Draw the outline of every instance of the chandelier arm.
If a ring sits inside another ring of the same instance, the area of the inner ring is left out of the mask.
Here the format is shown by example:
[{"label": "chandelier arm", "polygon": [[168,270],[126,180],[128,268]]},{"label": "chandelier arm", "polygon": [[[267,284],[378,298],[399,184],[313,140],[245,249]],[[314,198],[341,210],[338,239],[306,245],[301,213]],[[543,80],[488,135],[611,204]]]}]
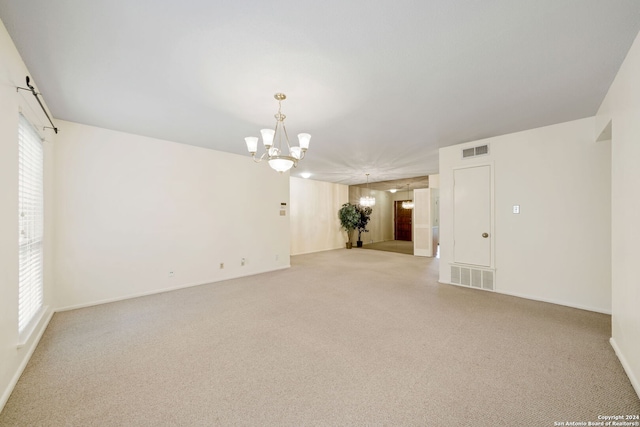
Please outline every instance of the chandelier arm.
[{"label": "chandelier arm", "polygon": [[289,149],[289,153],[291,151],[291,147],[288,136],[286,129],[286,125],[285,127],[284,122],[282,122],[282,127],[285,137],[288,149]]},{"label": "chandelier arm", "polygon": [[[281,135],[278,135],[278,130],[279,120],[276,120],[276,122],[274,130],[274,144],[273,146],[279,149],[277,150],[280,151],[281,151]],[[276,142],[276,138],[278,138],[277,140]],[[269,157],[271,157],[270,154]],[[277,143],[277,147],[276,146]]]},{"label": "chandelier arm", "polygon": [[286,129],[283,122],[282,120],[280,123],[281,130],[279,142],[279,147],[282,155],[282,136],[284,132],[285,136],[286,138]]},{"label": "chandelier arm", "polygon": [[252,156],[253,161],[256,163],[258,163],[262,161],[267,153],[268,152],[264,152],[257,160],[255,153]]}]

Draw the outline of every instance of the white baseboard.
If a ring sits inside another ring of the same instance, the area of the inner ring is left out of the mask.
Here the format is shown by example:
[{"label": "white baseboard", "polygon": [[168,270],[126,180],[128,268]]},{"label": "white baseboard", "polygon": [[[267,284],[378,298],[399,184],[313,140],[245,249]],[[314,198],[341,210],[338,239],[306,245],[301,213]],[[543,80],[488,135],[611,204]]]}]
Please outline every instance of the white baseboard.
[{"label": "white baseboard", "polygon": [[621,350],[618,346],[614,338],[612,336],[609,341],[616,355],[620,361],[635,391],[640,399],[640,380],[635,375]]},{"label": "white baseboard", "polygon": [[439,279],[438,283],[447,285],[451,285],[457,287],[475,290],[477,291],[481,291],[493,293],[497,293],[496,291],[482,288],[474,287],[456,283],[441,281]]},{"label": "white baseboard", "polygon": [[[578,309],[611,315],[611,310],[607,310],[583,305],[570,303],[568,302],[534,296],[529,295],[503,291],[499,290],[490,291],[490,292],[522,298],[537,301],[555,304]],[[439,283],[451,285],[476,290],[485,290],[483,289],[442,281],[439,281]]]},{"label": "white baseboard", "polygon": [[16,351],[25,351],[25,353],[22,360],[10,382],[0,397],[0,411],[1,413],[22,374],[41,339],[54,313],[52,309],[47,309],[43,318],[37,327],[33,332],[32,338],[30,339],[31,343],[27,346],[20,347],[16,346]]},{"label": "white baseboard", "polygon": [[507,295],[533,300],[555,304],[588,311],[611,315],[612,314],[610,309],[607,310],[605,309],[582,305],[564,301],[554,300],[555,299],[542,298],[534,296],[515,293],[507,292],[497,290],[494,292]]},{"label": "white baseboard", "polygon": [[222,278],[218,278],[205,281],[184,284],[173,287],[163,288],[111,298],[84,303],[67,306],[59,307],[55,309],[55,312],[60,312],[83,308],[109,303],[131,299],[146,296],[168,292],[186,288],[220,282],[244,277],[248,277],[256,275],[290,268],[290,264],[284,266],[255,271],[250,273],[233,275]]},{"label": "white baseboard", "polygon": [[289,254],[292,256],[303,255],[317,253],[342,249],[346,249],[345,245],[343,242],[342,246],[331,248],[320,249],[303,252],[293,253]]}]

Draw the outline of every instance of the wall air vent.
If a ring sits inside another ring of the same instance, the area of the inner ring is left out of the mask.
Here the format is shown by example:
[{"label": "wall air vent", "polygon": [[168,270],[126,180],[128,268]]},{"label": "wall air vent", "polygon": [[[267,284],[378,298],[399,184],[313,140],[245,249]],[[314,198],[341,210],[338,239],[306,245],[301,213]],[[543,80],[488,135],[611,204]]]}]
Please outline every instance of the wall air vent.
[{"label": "wall air vent", "polygon": [[482,285],[483,289],[489,290],[493,290],[494,288],[494,275],[493,271],[489,271],[486,270],[482,271]]},{"label": "wall air vent", "polygon": [[476,147],[475,148],[475,156],[488,154],[488,145],[484,145]]},{"label": "wall air vent", "polygon": [[481,289],[492,291],[494,290],[494,271],[466,266],[451,265],[451,283]]},{"label": "wall air vent", "polygon": [[475,149],[473,148],[466,148],[468,149],[463,149],[462,154],[463,152],[463,158],[466,158],[475,156]]},{"label": "wall air vent", "polygon": [[481,146],[474,147],[463,149],[462,152],[462,156],[463,158],[467,158],[474,157],[482,155],[486,155],[489,153],[488,146],[489,145],[483,145]]}]

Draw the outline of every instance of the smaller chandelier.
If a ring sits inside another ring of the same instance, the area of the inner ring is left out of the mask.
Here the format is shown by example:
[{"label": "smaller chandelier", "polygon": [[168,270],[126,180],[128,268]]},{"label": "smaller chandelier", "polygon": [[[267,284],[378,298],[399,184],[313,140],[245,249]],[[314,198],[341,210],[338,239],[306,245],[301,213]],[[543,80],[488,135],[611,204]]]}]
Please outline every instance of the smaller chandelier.
[{"label": "smaller chandelier", "polygon": [[368,207],[372,207],[375,205],[376,201],[374,197],[370,196],[363,196],[365,197],[361,197],[359,203],[362,206]]},{"label": "smaller chandelier", "polygon": [[[362,206],[368,207],[372,207],[376,204],[376,200],[373,196],[369,195],[370,196],[364,196],[360,198],[359,203]],[[369,175],[368,173],[366,174],[367,178],[367,192],[369,192],[369,188],[368,179]]]},{"label": "smaller chandelier", "polygon": [[[413,200],[404,200],[401,205],[403,209],[412,209],[414,208],[414,204]],[[409,197],[409,188],[408,190],[409,184],[407,184],[407,197]]]},{"label": "smaller chandelier", "polygon": [[[286,116],[281,113],[281,102],[286,99],[286,95],[282,93],[275,93],[274,98],[278,100],[279,106],[278,113],[274,116],[276,119],[276,124],[274,129],[261,129],[263,144],[266,152],[256,159],[258,137],[246,137],[245,141],[249,152],[256,163],[261,161],[266,157],[271,168],[281,173],[285,172],[293,167],[297,167],[298,161],[303,159],[308,148],[311,135],[306,133],[298,133],[299,145],[291,147],[284,122]],[[286,155],[282,150],[282,146],[283,134],[288,152]]]}]

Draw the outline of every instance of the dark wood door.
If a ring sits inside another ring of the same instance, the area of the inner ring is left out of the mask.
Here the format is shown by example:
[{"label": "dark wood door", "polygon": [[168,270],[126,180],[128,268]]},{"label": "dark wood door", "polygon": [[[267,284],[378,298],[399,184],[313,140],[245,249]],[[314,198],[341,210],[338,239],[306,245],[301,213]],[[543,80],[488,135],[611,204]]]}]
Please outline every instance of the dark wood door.
[{"label": "dark wood door", "polygon": [[401,206],[403,201],[395,201],[395,240],[412,241],[412,209],[405,209]]}]

